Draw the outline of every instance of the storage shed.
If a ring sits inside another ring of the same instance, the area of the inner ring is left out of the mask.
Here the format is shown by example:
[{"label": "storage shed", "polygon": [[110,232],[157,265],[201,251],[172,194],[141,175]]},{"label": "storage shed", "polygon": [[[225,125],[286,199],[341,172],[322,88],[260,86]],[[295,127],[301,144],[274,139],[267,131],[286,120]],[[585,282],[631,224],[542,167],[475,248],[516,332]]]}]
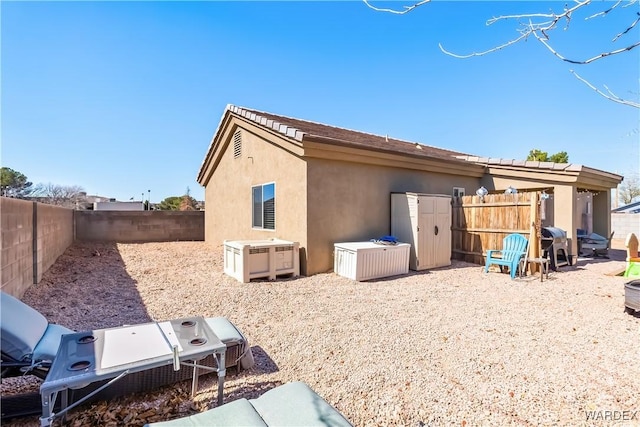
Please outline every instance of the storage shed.
[{"label": "storage shed", "polygon": [[413,270],[420,270],[451,265],[451,196],[413,193],[391,193],[391,234],[400,241],[411,244],[409,267]]}]

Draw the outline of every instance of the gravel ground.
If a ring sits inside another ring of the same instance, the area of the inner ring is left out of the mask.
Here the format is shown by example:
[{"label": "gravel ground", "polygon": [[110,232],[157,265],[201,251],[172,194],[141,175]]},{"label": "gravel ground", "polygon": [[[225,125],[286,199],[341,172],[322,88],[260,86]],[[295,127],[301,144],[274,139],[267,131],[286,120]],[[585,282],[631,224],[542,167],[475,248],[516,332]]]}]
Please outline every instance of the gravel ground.
[{"label": "gravel ground", "polygon": [[[41,283],[30,288],[22,299],[52,321],[79,331],[195,315],[228,317],[249,339],[257,366],[227,379],[225,387],[226,402],[242,397],[252,398],[282,383],[303,380],[357,426],[421,425],[640,425],[640,359],[639,355],[640,317],[624,313],[624,278],[610,274],[625,268],[622,241],[616,240],[609,259],[580,258],[576,266],[563,267],[542,283],[537,275],[511,281],[508,274],[483,273],[480,266],[456,261],[449,267],[368,282],[355,282],[331,273],[242,284],[223,273],[221,248],[198,242],[127,244],[74,244],[45,275]],[[189,384],[183,383],[155,392],[82,407],[70,413],[70,425],[137,425],[186,415],[212,407],[215,394],[215,377],[201,381],[201,391],[194,400],[188,394]],[[8,426],[39,425],[36,416],[4,423]],[[10,393],[11,381],[3,380],[3,393]],[[599,416],[597,421],[587,420],[588,413]]]}]

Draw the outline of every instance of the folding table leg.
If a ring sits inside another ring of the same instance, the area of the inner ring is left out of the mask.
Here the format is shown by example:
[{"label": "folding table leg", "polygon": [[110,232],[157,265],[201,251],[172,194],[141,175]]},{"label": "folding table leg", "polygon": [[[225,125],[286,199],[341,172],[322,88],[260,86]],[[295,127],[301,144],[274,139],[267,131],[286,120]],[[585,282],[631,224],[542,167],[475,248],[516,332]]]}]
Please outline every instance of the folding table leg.
[{"label": "folding table leg", "polygon": [[226,362],[225,358],[226,348],[218,353],[216,353],[217,370],[218,382],[218,406],[223,404],[224,387],[224,383],[226,372]]},{"label": "folding table leg", "polygon": [[[40,418],[40,427],[46,427],[50,426],[53,419],[53,414],[55,403],[57,399],[58,391],[52,392],[41,392],[42,411],[42,415]],[[63,394],[65,398],[62,400],[62,404],[65,405],[67,404],[66,393]]]},{"label": "folding table leg", "polygon": [[199,379],[198,376],[198,368],[197,361],[194,360],[193,373],[192,382],[191,397],[194,398],[197,392]]}]

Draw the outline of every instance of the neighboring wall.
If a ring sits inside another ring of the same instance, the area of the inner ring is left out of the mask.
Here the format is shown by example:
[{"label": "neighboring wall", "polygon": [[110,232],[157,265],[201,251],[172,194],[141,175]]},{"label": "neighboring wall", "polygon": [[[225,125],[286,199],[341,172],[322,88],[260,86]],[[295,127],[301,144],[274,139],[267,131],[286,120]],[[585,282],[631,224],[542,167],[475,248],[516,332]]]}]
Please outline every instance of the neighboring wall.
[{"label": "neighboring wall", "polygon": [[614,238],[625,239],[629,233],[634,233],[640,238],[640,214],[612,213],[611,216],[611,228],[614,233]]},{"label": "neighboring wall", "polygon": [[1,236],[0,240],[1,290],[20,298],[31,285],[40,282],[44,274],[76,239],[94,241],[142,242],[179,241],[204,241],[204,211],[78,211],[46,204],[4,197],[0,197]]},{"label": "neighboring wall", "polygon": [[37,203],[37,226],[36,230],[37,236],[37,246],[35,260],[37,267],[35,278],[33,283],[39,283],[42,278],[43,273],[46,272],[74,241],[74,210],[46,204]]},{"label": "neighboring wall", "polygon": [[24,292],[33,282],[34,277],[33,270],[33,202],[0,197],[1,221],[1,266],[1,290],[20,298]]},{"label": "neighboring wall", "polygon": [[204,211],[76,211],[76,239],[83,241],[149,242],[180,241],[204,241]]},{"label": "neighboring wall", "polygon": [[16,199],[0,197],[1,231],[1,290],[20,298],[29,286],[40,281],[43,274],[68,247],[73,241],[74,236],[73,223],[73,210],[44,204]]}]

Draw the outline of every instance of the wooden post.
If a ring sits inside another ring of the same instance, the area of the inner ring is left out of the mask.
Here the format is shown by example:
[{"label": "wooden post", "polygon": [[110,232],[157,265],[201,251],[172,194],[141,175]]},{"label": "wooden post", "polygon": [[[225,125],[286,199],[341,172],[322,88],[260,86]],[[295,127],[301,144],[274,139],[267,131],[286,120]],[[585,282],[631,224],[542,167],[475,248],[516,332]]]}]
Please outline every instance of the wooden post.
[{"label": "wooden post", "polygon": [[[540,251],[540,216],[539,197],[540,195],[538,191],[531,193],[530,208],[530,230],[529,245],[531,258],[537,258],[541,256]],[[532,273],[537,272],[538,266],[537,264],[530,265]]]}]

